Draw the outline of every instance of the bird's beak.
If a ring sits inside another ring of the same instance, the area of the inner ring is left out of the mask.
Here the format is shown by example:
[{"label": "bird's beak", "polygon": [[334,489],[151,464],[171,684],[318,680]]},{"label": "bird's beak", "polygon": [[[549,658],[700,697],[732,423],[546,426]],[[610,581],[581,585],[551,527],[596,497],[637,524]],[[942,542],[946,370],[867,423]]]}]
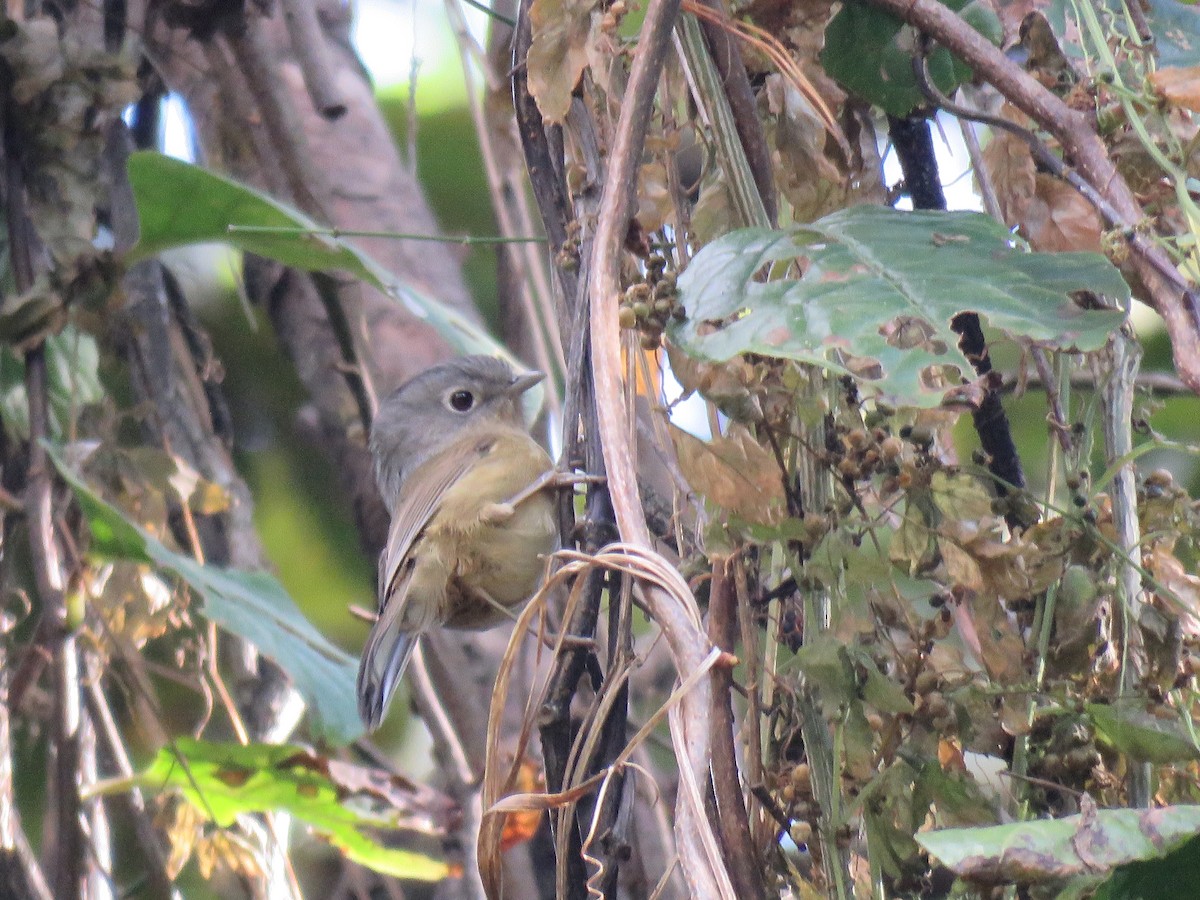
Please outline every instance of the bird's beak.
[{"label": "bird's beak", "polygon": [[513,381],[505,393],[514,398],[519,397],[533,387],[542,382],[545,378],[545,374],[538,371],[518,375]]}]

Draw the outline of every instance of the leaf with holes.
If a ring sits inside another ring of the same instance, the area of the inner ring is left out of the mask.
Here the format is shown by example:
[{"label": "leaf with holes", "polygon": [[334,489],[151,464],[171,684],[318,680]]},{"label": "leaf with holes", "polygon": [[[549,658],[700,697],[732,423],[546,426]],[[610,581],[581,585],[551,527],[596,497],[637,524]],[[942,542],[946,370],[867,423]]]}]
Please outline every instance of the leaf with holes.
[{"label": "leaf with holes", "polygon": [[917,834],[916,841],[959,876],[985,882],[1020,881],[1028,883],[1051,881],[1058,883],[1069,877],[1098,874],[1112,867],[1161,858],[1195,835],[1200,825],[1200,806],[1182,805],[1148,809],[1095,809],[1095,804],[1085,797],[1083,814],[1064,818],[1022,822],[986,827],[944,829]]},{"label": "leaf with holes", "polygon": [[976,312],[989,326],[1017,339],[1056,349],[1094,350],[1126,319],[1124,310],[1086,308],[1072,295],[1085,291],[1127,302],[1130,290],[1118,272],[1102,255],[1089,253],[1032,254],[992,218],[978,213],[902,212],[887,208],[859,207],[835,213],[809,225],[781,231],[745,228],[704,246],[677,282],[687,318],[670,326],[668,336],[684,353],[699,359],[722,362],[744,353],[796,360],[857,377],[864,392],[886,398],[897,405],[931,407],[974,373],[950,324],[959,313]]}]

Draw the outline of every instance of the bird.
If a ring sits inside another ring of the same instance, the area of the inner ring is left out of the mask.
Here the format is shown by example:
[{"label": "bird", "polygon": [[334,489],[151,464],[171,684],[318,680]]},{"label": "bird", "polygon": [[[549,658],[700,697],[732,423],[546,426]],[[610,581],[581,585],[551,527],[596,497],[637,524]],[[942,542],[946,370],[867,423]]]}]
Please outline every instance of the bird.
[{"label": "bird", "polygon": [[378,616],[364,646],[357,682],[358,711],[369,731],[378,728],[421,635],[438,626],[465,629],[487,629],[509,617],[537,591],[545,571],[545,558],[559,546],[554,499],[546,488],[554,478],[553,461],[527,430],[521,404],[525,393],[545,378],[541,372],[517,373],[507,362],[486,355],[459,357],[429,369],[398,388],[380,404],[369,442],[378,489],[391,517],[386,545],[378,561]]}]

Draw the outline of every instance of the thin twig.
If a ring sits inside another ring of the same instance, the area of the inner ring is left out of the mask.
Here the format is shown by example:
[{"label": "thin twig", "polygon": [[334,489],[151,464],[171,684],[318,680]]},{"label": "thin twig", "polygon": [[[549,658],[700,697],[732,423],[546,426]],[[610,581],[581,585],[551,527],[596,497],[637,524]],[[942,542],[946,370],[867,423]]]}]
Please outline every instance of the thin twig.
[{"label": "thin twig", "polygon": [[[54,703],[49,815],[52,821],[47,850],[47,877],[55,896],[67,900],[80,896],[85,889],[85,848],[80,823],[80,804],[78,790],[80,719],[76,647],[73,637],[67,634],[67,614],[64,591],[65,580],[53,525],[51,467],[43,441],[49,437],[48,387],[44,343],[39,341],[25,355],[25,385],[30,433],[28,479],[25,503],[34,580],[40,601],[42,619],[49,628],[48,641],[53,659]],[[18,293],[29,292],[34,282],[33,243],[35,239],[27,213],[23,173],[13,128],[5,121],[2,137],[4,161],[4,197],[10,265]]]},{"label": "thin twig", "polygon": [[[719,822],[731,880],[741,899],[766,897],[766,887],[763,878],[764,867],[755,850],[737,760],[731,690],[733,683],[732,669],[717,666],[714,673],[712,723],[713,735],[712,783],[719,814]],[[735,646],[737,592],[733,576],[734,560],[714,555],[712,559],[712,579],[710,589],[708,633],[715,646],[732,655]]]},{"label": "thin twig", "polygon": [[[15,708],[9,704],[8,687],[7,644],[15,621],[10,610],[0,611],[0,690],[0,896],[11,897],[15,900],[53,900],[41,867],[29,844],[21,823],[20,814],[14,794],[10,714]],[[11,567],[11,561],[6,559],[1,564]]]},{"label": "thin twig", "polygon": [[[140,788],[135,786],[122,794],[131,812],[135,834],[148,864],[147,879],[154,896],[165,898],[179,896],[167,868],[167,860],[159,840],[159,835],[147,810]],[[121,777],[132,778],[134,771],[117,724],[97,673],[88,678],[87,701],[92,717],[105,744],[105,749]]]}]

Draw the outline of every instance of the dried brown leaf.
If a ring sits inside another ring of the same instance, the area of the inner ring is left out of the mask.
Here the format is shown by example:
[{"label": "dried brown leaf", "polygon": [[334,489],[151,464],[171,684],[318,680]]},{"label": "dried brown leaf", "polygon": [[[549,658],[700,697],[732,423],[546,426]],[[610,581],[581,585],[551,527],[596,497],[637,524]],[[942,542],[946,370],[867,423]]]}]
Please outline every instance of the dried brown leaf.
[{"label": "dried brown leaf", "polygon": [[598,4],[593,0],[534,0],[530,9],[532,40],[527,59],[529,90],[547,122],[556,123],[563,121],[570,106],[572,93],[588,60],[588,46]]},{"label": "dried brown leaf", "polygon": [[1035,193],[1020,222],[1021,230],[1034,250],[1044,252],[1090,251],[1101,252],[1102,223],[1096,210],[1082,195],[1066,182],[1049,174],[1037,173],[1035,180]]},{"label": "dried brown leaf", "polygon": [[1159,598],[1179,616],[1186,633],[1190,635],[1200,634],[1200,578],[1188,572],[1181,561],[1163,544],[1157,544],[1143,558],[1143,562],[1159,583],[1169,591],[1170,595]]},{"label": "dried brown leaf", "polygon": [[994,189],[1005,223],[1011,226],[1020,224],[1035,193],[1036,167],[1027,143],[1007,132],[997,131],[982,153],[984,169]]},{"label": "dried brown leaf", "polygon": [[1189,67],[1164,67],[1150,74],[1150,81],[1156,93],[1170,106],[1200,112],[1200,65]]},{"label": "dried brown leaf", "polygon": [[165,837],[168,847],[168,855],[165,866],[168,875],[172,880],[178,876],[191,856],[202,833],[202,828],[207,819],[194,805],[177,795],[166,797],[165,802],[154,816],[154,823],[157,831]]},{"label": "dried brown leaf", "polygon": [[785,499],[779,466],[770,451],[757,442],[745,427],[734,424],[725,434],[704,442],[672,424],[670,430],[681,470],[691,487],[719,508],[748,521],[760,524],[776,524],[786,516]]},{"label": "dried brown leaf", "polygon": [[197,865],[202,877],[208,881],[217,870],[229,872],[237,878],[250,882],[258,881],[264,877],[265,869],[260,853],[246,840],[232,831],[220,830],[198,841],[195,847]]},{"label": "dried brown leaf", "polygon": [[977,635],[982,656],[981,660],[991,680],[1001,685],[1015,685],[1026,677],[1024,662],[1025,646],[1015,624],[997,597],[991,594],[968,594],[961,607],[968,609]]}]

